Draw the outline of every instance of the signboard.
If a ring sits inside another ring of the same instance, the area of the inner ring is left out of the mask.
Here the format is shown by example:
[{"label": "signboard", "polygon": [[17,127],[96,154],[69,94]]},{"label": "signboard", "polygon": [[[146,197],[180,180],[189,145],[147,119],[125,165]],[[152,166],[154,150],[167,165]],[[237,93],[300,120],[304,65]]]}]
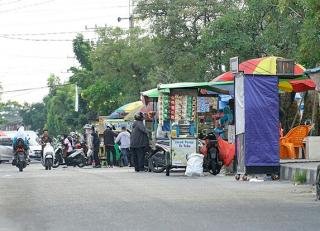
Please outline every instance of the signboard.
[{"label": "signboard", "polygon": [[171,149],[172,165],[177,166],[186,166],[187,164],[187,159],[186,157],[188,154],[197,153],[197,139],[179,138],[175,138],[177,139],[171,139]]},{"label": "signboard", "polygon": [[239,58],[237,57],[233,57],[231,58],[230,59],[230,69],[233,74],[234,72],[234,74],[239,72]]}]

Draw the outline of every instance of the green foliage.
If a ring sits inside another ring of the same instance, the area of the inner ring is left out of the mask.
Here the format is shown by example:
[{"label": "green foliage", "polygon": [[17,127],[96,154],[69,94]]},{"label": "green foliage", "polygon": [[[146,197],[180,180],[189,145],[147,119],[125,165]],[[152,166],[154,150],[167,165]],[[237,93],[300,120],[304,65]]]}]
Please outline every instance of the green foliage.
[{"label": "green foliage", "polygon": [[306,183],[307,179],[307,171],[305,170],[301,170],[303,171],[296,171],[294,175],[294,182],[298,184],[302,184]]},{"label": "green foliage", "polygon": [[45,126],[48,128],[50,134],[55,135],[67,133],[80,129],[85,122],[85,118],[84,118],[74,111],[75,97],[75,89],[74,85],[66,85],[57,87],[55,93],[50,95],[47,99],[46,105],[47,109],[47,122]]},{"label": "green foliage", "polygon": [[9,101],[5,103],[0,103],[0,107],[1,111],[0,116],[1,114],[0,121],[0,125],[10,124],[13,125],[22,122],[22,119],[20,115],[20,110],[24,107],[17,102],[13,101]]},{"label": "green foliage", "polygon": [[29,104],[24,105],[22,109],[20,110],[20,114],[23,120],[23,123],[26,125],[24,126],[30,127],[30,130],[39,131],[41,132],[44,129],[46,121],[46,108],[44,103],[34,103],[36,104],[27,105]]},{"label": "green foliage", "polygon": [[306,65],[308,67],[313,67],[320,64],[320,51],[319,53],[320,47],[320,1],[316,0],[300,0],[301,7],[304,7],[305,17],[303,23],[301,32],[299,33],[300,37],[300,44],[299,49],[297,53],[297,57],[298,57],[302,64]]},{"label": "green foliage", "polygon": [[81,65],[83,67],[89,70],[93,69],[92,68],[92,64],[90,60],[90,52],[92,49],[90,42],[85,40],[82,34],[78,34],[74,40],[73,41],[73,48],[74,54],[75,54],[77,59]]}]

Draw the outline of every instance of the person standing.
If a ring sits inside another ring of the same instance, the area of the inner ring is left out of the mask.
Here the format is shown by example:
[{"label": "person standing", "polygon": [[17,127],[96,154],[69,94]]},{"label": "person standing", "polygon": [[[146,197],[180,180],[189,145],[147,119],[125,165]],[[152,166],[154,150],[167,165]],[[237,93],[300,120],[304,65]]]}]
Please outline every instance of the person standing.
[{"label": "person standing", "polygon": [[96,131],[95,132],[95,128],[96,127],[92,126],[92,134],[91,132],[92,137],[92,141],[93,155],[93,159],[95,164],[94,167],[97,168],[101,168],[100,160],[98,155],[100,146],[100,140]]},{"label": "person standing", "polygon": [[64,134],[64,138],[63,143],[65,148],[64,149],[64,157],[66,160],[66,156],[67,157],[72,153],[73,149],[71,141],[69,139],[67,134]]},{"label": "person standing", "polygon": [[130,138],[130,147],[131,147],[134,160],[135,170],[136,172],[143,171],[144,171],[144,167],[145,157],[146,150],[149,145],[148,134],[147,130],[144,124],[143,123],[143,113],[139,112],[134,117],[135,120],[132,127],[132,132]]},{"label": "person standing", "polygon": [[[114,148],[115,143],[114,140],[117,135],[112,131],[112,125],[108,124],[107,123],[104,133],[103,132],[105,150],[107,162],[107,167],[111,167],[111,168],[115,165],[116,161],[116,155],[115,146]],[[112,153],[112,160],[111,162],[110,156]]]},{"label": "person standing", "polygon": [[120,143],[121,155],[123,162],[124,166],[128,166],[128,156],[130,149],[130,133],[127,131],[126,126],[122,126],[122,130],[116,138],[115,143],[121,142]]}]

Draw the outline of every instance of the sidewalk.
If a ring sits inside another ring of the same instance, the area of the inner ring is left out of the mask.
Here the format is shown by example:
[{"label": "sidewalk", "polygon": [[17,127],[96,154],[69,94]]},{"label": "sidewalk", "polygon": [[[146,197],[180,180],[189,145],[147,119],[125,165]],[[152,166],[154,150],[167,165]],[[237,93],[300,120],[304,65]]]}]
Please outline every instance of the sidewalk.
[{"label": "sidewalk", "polygon": [[306,171],[306,178],[307,176],[306,184],[314,184],[316,181],[316,174],[317,166],[320,164],[320,160],[310,160],[300,159],[296,159],[294,160],[281,160],[280,163],[280,179],[283,180],[288,180],[293,181],[295,173],[298,171],[303,172],[301,171]]}]

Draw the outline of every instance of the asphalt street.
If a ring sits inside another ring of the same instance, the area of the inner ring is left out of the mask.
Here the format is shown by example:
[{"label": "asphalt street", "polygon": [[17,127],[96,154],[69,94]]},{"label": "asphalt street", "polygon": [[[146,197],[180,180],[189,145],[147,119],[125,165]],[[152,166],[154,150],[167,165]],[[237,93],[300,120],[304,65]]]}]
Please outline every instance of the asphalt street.
[{"label": "asphalt street", "polygon": [[21,174],[17,168],[7,164],[0,164],[0,231],[41,230],[52,230],[56,231],[65,230],[164,230],[243,230],[247,231],[256,230],[320,230],[320,202],[315,200],[315,194],[312,186],[296,186],[289,182],[270,181],[258,182],[251,182],[235,181],[233,176],[223,176],[185,177],[182,172],[173,173],[168,178],[165,174],[145,173],[136,173],[130,168],[108,168],[94,169],[87,167],[82,169],[70,167],[65,169],[60,167],[47,172],[40,164],[31,164]]}]

